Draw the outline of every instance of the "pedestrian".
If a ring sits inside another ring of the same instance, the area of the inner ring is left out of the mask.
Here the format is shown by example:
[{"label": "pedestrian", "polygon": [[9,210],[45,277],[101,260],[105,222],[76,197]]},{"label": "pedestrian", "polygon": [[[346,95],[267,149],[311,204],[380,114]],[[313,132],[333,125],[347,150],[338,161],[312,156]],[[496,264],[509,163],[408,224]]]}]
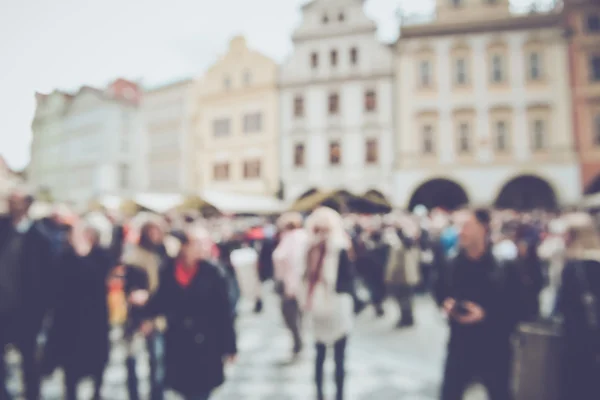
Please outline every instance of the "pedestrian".
[{"label": "pedestrian", "polygon": [[566,216],[567,229],[566,252],[567,260],[563,270],[562,283],[558,299],[558,309],[564,318],[564,342],[565,348],[562,372],[561,399],[593,400],[600,399],[600,236],[590,216],[585,213]]},{"label": "pedestrian", "polygon": [[259,254],[252,245],[251,241],[247,236],[239,235],[240,239],[238,243],[239,247],[231,251],[230,256],[230,261],[235,271],[236,276],[240,286],[241,295],[247,299],[252,301],[254,305],[254,310],[257,314],[262,310],[261,283],[259,276],[258,265]]},{"label": "pedestrian", "polygon": [[302,335],[302,314],[298,300],[300,293],[302,279],[306,266],[306,256],[308,236],[303,227],[303,220],[301,215],[297,213],[286,213],[281,216],[278,222],[281,238],[279,243],[273,254],[274,274],[276,290],[281,298],[281,308],[285,323],[293,338],[293,358],[295,359],[302,350],[303,346]]},{"label": "pedestrian", "polygon": [[510,338],[518,320],[518,309],[515,268],[507,261],[500,262],[493,256],[490,241],[490,214],[485,210],[477,210],[469,213],[461,228],[460,237],[460,251],[449,263],[436,284],[436,297],[448,318],[450,326],[450,337],[440,400],[461,400],[468,386],[476,379],[481,379],[491,400],[510,400],[510,377],[511,353]]},{"label": "pedestrian", "polygon": [[[42,329],[43,322],[48,311],[54,279],[52,274],[55,260],[53,256],[52,245],[37,223],[28,217],[28,212],[35,199],[28,188],[20,187],[12,191],[8,199],[9,215],[0,218],[0,350],[2,360],[7,344],[15,344],[21,355],[26,400],[38,400],[40,396],[40,364],[37,356],[38,350],[37,338]],[[4,362],[0,362],[0,400],[12,399],[5,385],[6,378]]]},{"label": "pedestrian", "polygon": [[113,261],[109,252],[99,245],[100,230],[83,220],[73,228],[69,236],[69,246],[58,259],[57,266],[60,285],[57,292],[53,321],[48,337],[44,360],[45,372],[50,373],[57,367],[63,367],[65,379],[65,400],[77,400],[77,387],[82,378],[92,376],[94,384],[94,400],[100,400],[104,370],[109,358],[109,318],[107,300],[108,289],[106,283]]},{"label": "pedestrian", "polygon": [[311,214],[306,223],[309,236],[308,244],[306,272],[304,278],[306,287],[304,307],[312,320],[313,335],[316,343],[315,378],[318,400],[324,400],[323,370],[327,347],[333,345],[335,364],[335,380],[337,392],[336,400],[344,400],[345,368],[345,357],[348,338],[353,325],[355,276],[354,267],[347,253],[351,245],[351,240],[344,230],[343,220],[338,212],[326,207],[320,207]]},{"label": "pedestrian", "polygon": [[178,257],[174,260],[168,259],[162,269],[159,289],[148,299],[148,291],[133,292],[132,299],[139,305],[145,305],[145,312],[149,316],[163,315],[167,322],[167,329],[165,333],[165,386],[183,395],[186,400],[206,400],[210,398],[212,391],[224,382],[224,364],[233,361],[237,352],[236,339],[226,280],[221,269],[210,261],[212,244],[207,232],[200,228],[191,227],[184,233],[178,235],[182,243]]},{"label": "pedestrian", "polygon": [[[154,218],[150,218],[141,225],[138,244],[132,244],[125,250],[122,261],[125,268],[125,280],[124,289],[126,298],[130,298],[131,293],[140,290],[145,290],[152,294],[158,289],[160,273],[159,269],[167,255],[163,244],[164,236],[164,229],[162,225],[162,221]],[[140,307],[130,302],[124,332],[124,337],[128,350],[128,355],[126,360],[128,393],[130,400],[139,400],[137,373],[136,368],[136,359],[133,346],[133,340],[145,320],[145,316]],[[154,321],[154,329],[144,331],[146,346],[150,359],[151,400],[161,400],[163,396],[161,362],[162,344],[163,340],[160,321]]]}]

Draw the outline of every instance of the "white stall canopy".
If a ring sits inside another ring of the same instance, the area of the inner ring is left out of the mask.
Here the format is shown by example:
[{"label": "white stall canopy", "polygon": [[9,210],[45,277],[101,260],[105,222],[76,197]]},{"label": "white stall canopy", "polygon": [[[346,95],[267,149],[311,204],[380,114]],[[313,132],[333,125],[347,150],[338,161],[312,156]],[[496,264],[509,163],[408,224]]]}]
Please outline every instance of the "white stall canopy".
[{"label": "white stall canopy", "polygon": [[179,206],[184,203],[185,199],[184,195],[173,193],[140,193],[134,196],[133,201],[137,204],[142,207],[158,213],[163,213],[171,210]]},{"label": "white stall canopy", "polygon": [[200,197],[223,213],[230,214],[271,214],[283,212],[285,207],[283,202],[274,197],[251,195],[246,195],[210,190],[206,190],[201,193]]}]

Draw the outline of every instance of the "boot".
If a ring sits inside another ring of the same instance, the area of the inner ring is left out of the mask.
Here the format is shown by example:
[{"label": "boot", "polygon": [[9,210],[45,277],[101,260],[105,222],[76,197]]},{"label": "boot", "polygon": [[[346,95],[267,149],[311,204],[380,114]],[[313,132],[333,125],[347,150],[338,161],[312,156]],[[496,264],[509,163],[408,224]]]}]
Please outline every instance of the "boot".
[{"label": "boot", "polygon": [[129,400],[139,400],[138,387],[138,382],[136,370],[136,361],[134,357],[129,357],[126,359],[127,375],[127,387],[129,398]]}]

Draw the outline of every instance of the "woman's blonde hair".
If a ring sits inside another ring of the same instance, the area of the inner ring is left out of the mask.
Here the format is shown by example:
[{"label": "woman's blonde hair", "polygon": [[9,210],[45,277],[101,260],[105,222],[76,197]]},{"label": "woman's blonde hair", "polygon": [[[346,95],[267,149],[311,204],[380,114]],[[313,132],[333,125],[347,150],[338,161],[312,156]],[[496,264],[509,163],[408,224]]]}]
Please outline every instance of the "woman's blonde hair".
[{"label": "woman's blonde hair", "polygon": [[328,241],[341,247],[348,248],[350,245],[350,241],[344,226],[344,222],[340,214],[336,211],[328,207],[319,207],[313,211],[311,215],[307,219],[305,225],[309,233],[309,239],[315,239],[313,232],[315,228],[325,228],[328,232]]},{"label": "woman's blonde hair", "polygon": [[598,252],[600,251],[600,235],[593,219],[589,214],[581,212],[565,215],[564,218],[568,240],[567,247],[567,255],[571,258],[585,258],[591,251]]}]

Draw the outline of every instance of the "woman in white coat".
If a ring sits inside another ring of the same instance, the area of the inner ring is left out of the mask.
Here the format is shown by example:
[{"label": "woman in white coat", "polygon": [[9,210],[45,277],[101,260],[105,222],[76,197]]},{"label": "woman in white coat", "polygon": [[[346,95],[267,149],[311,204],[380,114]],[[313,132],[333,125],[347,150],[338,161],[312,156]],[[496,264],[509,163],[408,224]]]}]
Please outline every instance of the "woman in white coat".
[{"label": "woman in white coat", "polygon": [[322,400],[324,396],[323,389],[323,368],[327,346],[333,346],[336,367],[335,378],[337,393],[336,400],[343,400],[344,396],[345,365],[345,352],[348,338],[353,324],[354,308],[353,299],[355,274],[353,265],[348,254],[351,244],[350,238],[345,232],[341,216],[335,211],[329,208],[323,207],[314,211],[307,220],[306,225],[309,237],[309,243],[306,260],[306,272],[304,276],[305,290],[305,310],[312,320],[313,333],[316,343],[316,351],[315,378],[318,400]]}]

